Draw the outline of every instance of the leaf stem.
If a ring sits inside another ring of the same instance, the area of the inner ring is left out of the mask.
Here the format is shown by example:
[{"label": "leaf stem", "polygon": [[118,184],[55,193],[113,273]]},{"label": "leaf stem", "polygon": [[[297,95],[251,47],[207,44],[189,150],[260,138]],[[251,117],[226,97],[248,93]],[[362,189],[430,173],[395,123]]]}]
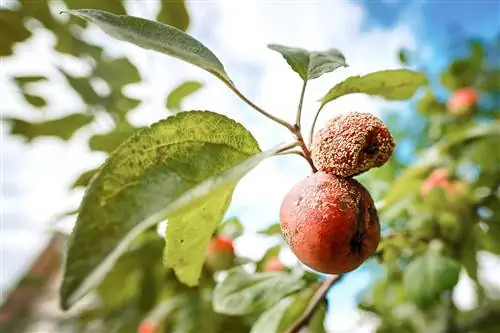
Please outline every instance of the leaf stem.
[{"label": "leaf stem", "polygon": [[297,110],[295,126],[296,125],[300,130],[301,126],[301,117],[303,102],[305,96],[305,92],[307,84],[307,80],[304,80],[301,91],[300,96],[299,102]]},{"label": "leaf stem", "polygon": [[251,101],[245,96],[230,82],[228,82],[224,81],[229,88],[239,97],[246,103],[258,112],[270,119],[283,126],[293,132],[294,126],[284,120],[281,119],[272,115],[261,108]]},{"label": "leaf stem", "polygon": [[323,107],[323,104],[317,111],[312,123],[311,126],[309,134],[309,143],[308,141],[309,146],[311,146],[313,141],[314,132],[315,126],[317,122],[319,115]]},{"label": "leaf stem", "polygon": [[301,329],[303,327],[308,324],[316,309],[325,296],[328,291],[333,285],[341,280],[342,275],[332,275],[325,280],[316,292],[307,307],[303,313],[291,327],[285,333],[298,333]]}]

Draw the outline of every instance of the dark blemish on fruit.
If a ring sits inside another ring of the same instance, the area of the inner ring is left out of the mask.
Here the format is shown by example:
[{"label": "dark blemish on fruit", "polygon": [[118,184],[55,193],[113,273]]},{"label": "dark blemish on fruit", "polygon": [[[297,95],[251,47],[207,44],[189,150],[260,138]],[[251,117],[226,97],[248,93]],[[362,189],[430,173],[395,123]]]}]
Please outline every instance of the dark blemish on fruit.
[{"label": "dark blemish on fruit", "polygon": [[373,157],[378,151],[379,147],[377,145],[370,142],[368,144],[363,150],[368,156]]},{"label": "dark blemish on fruit", "polygon": [[346,202],[342,201],[340,201],[339,204],[339,209],[342,211],[346,211],[348,208],[348,204]]}]

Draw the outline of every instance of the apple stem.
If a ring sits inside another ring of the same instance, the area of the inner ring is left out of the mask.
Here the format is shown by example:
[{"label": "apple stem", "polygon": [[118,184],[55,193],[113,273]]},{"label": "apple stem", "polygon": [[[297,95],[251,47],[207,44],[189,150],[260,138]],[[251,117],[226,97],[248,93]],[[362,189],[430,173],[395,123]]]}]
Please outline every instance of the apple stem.
[{"label": "apple stem", "polygon": [[336,283],[342,279],[343,275],[333,275],[324,280],[324,281],[318,289],[305,310],[295,323],[290,327],[286,333],[298,333],[302,328],[308,324],[314,314],[316,309],[324,298],[329,289]]}]

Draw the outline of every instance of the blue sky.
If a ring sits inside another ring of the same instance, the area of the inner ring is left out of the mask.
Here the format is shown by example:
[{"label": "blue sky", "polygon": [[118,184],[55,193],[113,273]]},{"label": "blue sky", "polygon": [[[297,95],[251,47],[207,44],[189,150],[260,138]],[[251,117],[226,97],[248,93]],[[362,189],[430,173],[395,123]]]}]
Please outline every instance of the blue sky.
[{"label": "blue sky", "polygon": [[[450,25],[459,24],[465,35],[491,36],[499,32],[499,1],[439,1],[404,0],[324,1],[250,1],[242,2],[230,1],[196,2],[189,3],[193,24],[190,32],[216,52],[241,90],[260,105],[283,118],[292,119],[300,87],[300,81],[280,56],[265,48],[267,43],[276,43],[313,49],[340,48],[345,54],[350,66],[311,83],[305,99],[305,114],[312,115],[316,100],[334,84],[347,76],[367,73],[372,71],[399,67],[396,52],[402,46],[415,50],[436,71],[451,52],[447,36]],[[64,207],[70,208],[79,203],[82,191],[68,193],[67,188],[81,170],[95,166],[102,162],[104,156],[90,153],[83,143],[89,133],[82,132],[66,146],[53,139],[41,139],[29,148],[16,139],[4,138],[2,146],[2,177],[16,186],[3,189],[2,195],[7,194],[2,216],[0,286],[4,289],[19,276],[42,245],[47,221]],[[242,103],[221,84],[201,71],[174,59],[140,50],[133,46],[111,40],[95,28],[91,37],[106,46],[109,54],[129,54],[148,80],[130,89],[131,96],[148,97],[148,102],[132,113],[132,122],[147,124],[164,117],[163,99],[167,91],[186,79],[200,80],[206,84],[205,88],[184,104],[187,108],[212,110],[229,115],[242,123],[255,134],[263,150],[290,138],[288,134],[262,118]],[[309,173],[307,164],[292,156],[265,161],[246,177],[237,188],[229,213],[239,215],[249,231],[255,231],[275,221],[280,200],[292,184]],[[49,36],[39,33],[30,44],[20,49],[20,56],[13,61],[6,61],[0,73],[0,91],[7,91],[2,112],[12,112],[36,119],[41,115],[26,111],[26,105],[15,94],[7,80],[9,74],[47,72],[56,82],[60,79],[50,68],[53,57],[47,49]],[[352,311],[357,292],[370,281],[371,272],[364,268],[330,292],[333,312],[331,321],[336,323],[337,332],[354,332],[350,326],[358,315]],[[360,110],[382,114],[387,107],[407,109],[406,103],[390,103],[363,96],[348,96],[326,108],[319,122],[326,121],[334,111]],[[261,239],[251,232],[237,243],[237,250],[248,255],[258,257],[272,241]],[[82,104],[73,96],[51,95],[46,96],[57,113]],[[135,15],[148,16],[155,9],[130,3]],[[296,260],[291,253],[283,253],[283,260],[291,263]],[[33,48],[37,48],[37,62],[33,62]],[[305,124],[311,121],[306,117]]]}]

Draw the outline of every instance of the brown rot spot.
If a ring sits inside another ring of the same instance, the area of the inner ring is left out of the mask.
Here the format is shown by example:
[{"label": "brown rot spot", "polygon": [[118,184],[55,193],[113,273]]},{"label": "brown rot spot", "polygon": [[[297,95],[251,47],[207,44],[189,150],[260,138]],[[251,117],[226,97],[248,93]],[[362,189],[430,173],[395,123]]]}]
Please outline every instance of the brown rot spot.
[{"label": "brown rot spot", "polygon": [[354,254],[361,254],[363,249],[363,242],[364,232],[358,232],[360,233],[356,233],[354,237],[351,240],[349,244],[351,252]]},{"label": "brown rot spot", "polygon": [[349,207],[348,203],[344,201],[340,201],[339,204],[339,209],[342,211],[346,211]]},{"label": "brown rot spot", "polygon": [[378,151],[379,146],[371,142],[369,142],[363,149],[363,150],[368,156],[373,157]]}]

